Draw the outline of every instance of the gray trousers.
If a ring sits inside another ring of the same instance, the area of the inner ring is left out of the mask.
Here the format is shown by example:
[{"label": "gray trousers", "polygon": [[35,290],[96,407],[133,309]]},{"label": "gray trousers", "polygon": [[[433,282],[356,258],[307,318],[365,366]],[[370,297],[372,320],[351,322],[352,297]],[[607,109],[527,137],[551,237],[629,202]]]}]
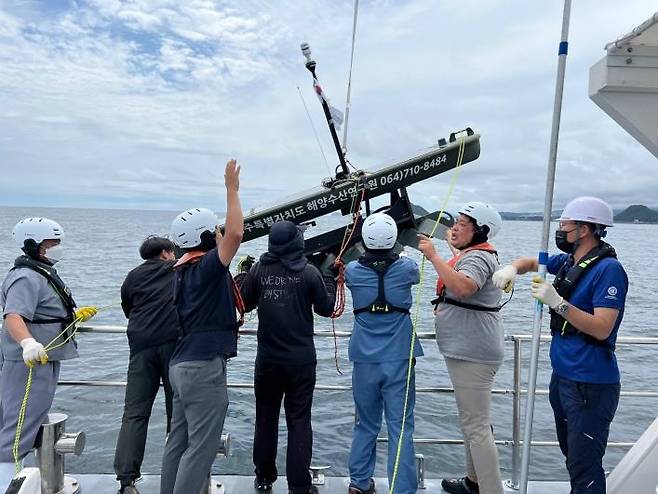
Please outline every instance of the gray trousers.
[{"label": "gray trousers", "polygon": [[466,474],[472,480],[478,482],[480,494],[503,494],[498,455],[492,430],[490,412],[492,387],[499,365],[482,364],[445,357],[446,363],[454,389],[461,429],[464,437],[466,458]]},{"label": "gray trousers", "polygon": [[182,362],[170,367],[169,376],[173,391],[173,413],[170,433],[164,450],[161,477],[161,494],[195,494],[200,491],[208,476],[219,447],[223,426],[228,406],[228,397],[226,381],[226,361],[222,356],[212,360]]},{"label": "gray trousers", "polygon": [[[0,375],[0,462],[13,462],[13,447],[20,408],[24,397],[29,369],[22,360],[18,361],[5,360]],[[19,446],[19,458],[24,457],[33,447],[40,427],[47,417],[51,407],[54,397],[60,370],[60,361],[34,365],[31,388],[27,404],[24,423],[22,428]]]}]

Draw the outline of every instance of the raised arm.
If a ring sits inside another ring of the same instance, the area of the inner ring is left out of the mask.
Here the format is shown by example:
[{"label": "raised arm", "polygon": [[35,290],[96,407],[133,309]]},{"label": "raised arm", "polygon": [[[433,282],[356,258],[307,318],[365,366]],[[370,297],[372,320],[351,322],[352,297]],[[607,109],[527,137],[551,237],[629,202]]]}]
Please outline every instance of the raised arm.
[{"label": "raised arm", "polygon": [[419,244],[418,248],[432,264],[447,288],[461,298],[465,298],[474,294],[478,289],[477,283],[464,274],[456,270],[451,266],[437,253],[431,239],[423,235],[419,235]]},{"label": "raised arm", "polygon": [[240,245],[242,239],[243,233],[244,222],[238,193],[239,189],[239,178],[240,168],[235,159],[230,159],[227,164],[225,171],[225,184],[227,191],[227,212],[224,235],[217,229],[216,236],[219,258],[223,265],[228,266],[235,255]]}]

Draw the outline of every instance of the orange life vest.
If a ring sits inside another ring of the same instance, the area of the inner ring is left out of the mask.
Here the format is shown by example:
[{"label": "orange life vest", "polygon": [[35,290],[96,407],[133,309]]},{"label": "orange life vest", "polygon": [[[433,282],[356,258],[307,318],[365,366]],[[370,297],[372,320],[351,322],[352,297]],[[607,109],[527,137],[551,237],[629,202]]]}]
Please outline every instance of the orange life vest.
[{"label": "orange life vest", "polygon": [[[490,252],[497,255],[497,251],[493,245],[487,242],[476,244],[461,250],[458,254],[448,261],[448,264],[454,269],[457,263],[465,253],[475,250]],[[437,280],[436,290],[436,294],[440,296],[444,294],[445,288],[445,284],[440,276]]]}]

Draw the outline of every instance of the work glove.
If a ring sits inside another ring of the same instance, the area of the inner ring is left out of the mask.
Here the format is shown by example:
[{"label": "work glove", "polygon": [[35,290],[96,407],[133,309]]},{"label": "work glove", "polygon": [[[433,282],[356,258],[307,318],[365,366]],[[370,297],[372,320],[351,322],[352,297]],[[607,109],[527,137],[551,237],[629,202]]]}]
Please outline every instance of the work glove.
[{"label": "work glove", "polygon": [[44,346],[33,338],[29,337],[21,340],[20,344],[23,349],[22,357],[28,368],[33,368],[36,363],[45,364],[48,362],[48,357]]},{"label": "work glove", "polygon": [[255,258],[250,255],[242,256],[239,260],[237,264],[237,273],[247,273],[251,268],[255,262]]},{"label": "work glove", "polygon": [[75,319],[81,322],[86,322],[98,313],[97,308],[92,306],[86,306],[80,308],[75,311],[74,316],[75,314]]},{"label": "work glove", "polygon": [[564,300],[557,292],[553,285],[548,282],[540,276],[535,276],[532,281],[531,288],[531,294],[533,297],[552,309],[554,309]]},{"label": "work glove", "polygon": [[492,279],[493,284],[498,288],[508,293],[512,290],[518,270],[515,266],[509,264],[498,270],[493,274]]}]

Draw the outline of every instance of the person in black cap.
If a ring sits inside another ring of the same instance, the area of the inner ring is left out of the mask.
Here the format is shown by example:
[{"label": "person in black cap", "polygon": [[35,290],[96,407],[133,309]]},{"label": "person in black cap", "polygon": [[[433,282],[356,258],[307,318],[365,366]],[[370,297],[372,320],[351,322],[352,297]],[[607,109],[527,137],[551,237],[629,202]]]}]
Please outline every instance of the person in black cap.
[{"label": "person in black cap", "polygon": [[247,312],[258,307],[258,343],[254,377],[256,404],[256,418],[253,453],[255,469],[255,488],[259,491],[269,491],[277,477],[276,462],[280,406],[283,398],[288,432],[288,442],[286,472],[290,494],[318,493],[312,484],[309,469],[312,453],[311,409],[316,378],[316,353],[313,338],[313,312],[326,318],[332,314],[335,301],[335,285],[333,275],[329,273],[323,274],[314,266],[308,263],[304,253],[304,238],[301,230],[292,222],[280,221],[271,226],[267,250],[242,280],[241,293]]}]

